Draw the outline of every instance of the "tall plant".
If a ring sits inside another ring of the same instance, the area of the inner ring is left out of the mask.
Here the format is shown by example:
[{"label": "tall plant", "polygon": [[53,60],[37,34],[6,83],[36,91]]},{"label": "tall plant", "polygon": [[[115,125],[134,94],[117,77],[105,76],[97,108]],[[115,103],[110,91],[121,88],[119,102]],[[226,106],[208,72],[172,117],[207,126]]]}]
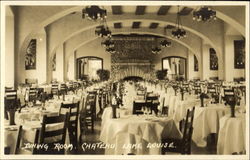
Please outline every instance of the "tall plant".
[{"label": "tall plant", "polygon": [[156,76],[158,80],[164,80],[167,75],[167,69],[163,70],[157,70],[156,72]]},{"label": "tall plant", "polygon": [[99,69],[98,71],[97,69],[97,75],[98,75],[100,80],[103,81],[105,81],[109,79],[110,77],[110,71],[108,70],[103,69]]}]

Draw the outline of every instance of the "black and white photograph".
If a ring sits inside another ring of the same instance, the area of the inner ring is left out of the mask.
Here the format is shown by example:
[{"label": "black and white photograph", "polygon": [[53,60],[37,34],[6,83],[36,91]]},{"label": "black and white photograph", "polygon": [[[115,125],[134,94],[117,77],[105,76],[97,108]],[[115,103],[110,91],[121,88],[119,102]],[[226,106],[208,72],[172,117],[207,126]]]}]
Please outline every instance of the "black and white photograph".
[{"label": "black and white photograph", "polygon": [[1,80],[0,159],[142,159],[224,159],[245,160],[249,159],[249,25],[249,2],[243,1],[1,1]]}]

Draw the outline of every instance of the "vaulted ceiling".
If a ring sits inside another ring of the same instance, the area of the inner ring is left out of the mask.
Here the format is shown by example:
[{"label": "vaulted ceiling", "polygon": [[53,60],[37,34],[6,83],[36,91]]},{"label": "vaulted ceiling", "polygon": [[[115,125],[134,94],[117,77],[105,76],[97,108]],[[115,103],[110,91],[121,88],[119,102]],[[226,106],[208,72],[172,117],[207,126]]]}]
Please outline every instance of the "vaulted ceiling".
[{"label": "vaulted ceiling", "polygon": [[[194,46],[190,41],[207,43],[213,47],[219,54],[224,50],[220,47],[223,43],[221,37],[222,36],[221,29],[226,22],[230,27],[230,31],[244,36],[245,32],[244,26],[245,24],[245,11],[244,6],[213,6],[211,7],[217,11],[218,20],[214,22],[205,23],[193,21],[192,16],[193,11],[198,9],[202,6],[192,6],[188,5],[184,6],[183,5],[179,6],[179,9],[183,26],[187,30],[188,38],[179,40],[171,38],[170,33],[175,25],[178,9],[177,5],[131,5],[129,6],[119,5],[107,6],[101,6],[106,9],[108,14],[107,23],[113,34],[132,34],[130,33],[160,35],[172,39],[174,42],[179,43],[193,52],[198,54],[200,46]],[[50,35],[48,40],[49,44],[48,51],[51,56],[55,53],[57,48],[63,44],[66,45],[67,54],[71,54],[80,47],[97,38],[94,33],[95,27],[101,23],[89,21],[81,18],[81,11],[87,6],[21,6],[16,7],[16,13],[22,13],[17,16],[26,15],[26,19],[30,19],[29,28],[30,32],[27,31],[27,35],[23,40],[21,49],[26,47],[31,37],[42,28],[46,28],[46,30]],[[27,26],[25,26],[25,30],[27,30]]]}]

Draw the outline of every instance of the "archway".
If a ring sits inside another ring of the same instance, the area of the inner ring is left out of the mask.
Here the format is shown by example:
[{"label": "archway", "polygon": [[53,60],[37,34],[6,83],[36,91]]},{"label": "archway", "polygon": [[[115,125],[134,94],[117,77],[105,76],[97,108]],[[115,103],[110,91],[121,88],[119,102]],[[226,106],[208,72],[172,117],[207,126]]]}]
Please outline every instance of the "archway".
[{"label": "archway", "polygon": [[187,67],[186,58],[178,56],[168,56],[170,57],[166,57],[162,58],[162,68],[163,70],[166,69],[168,70],[168,74],[167,77],[172,80],[188,79],[187,78]]},{"label": "archway", "polygon": [[77,79],[85,80],[94,79],[98,79],[96,72],[99,69],[103,69],[103,59],[99,57],[87,56],[85,57],[81,57],[76,60],[76,75]]}]

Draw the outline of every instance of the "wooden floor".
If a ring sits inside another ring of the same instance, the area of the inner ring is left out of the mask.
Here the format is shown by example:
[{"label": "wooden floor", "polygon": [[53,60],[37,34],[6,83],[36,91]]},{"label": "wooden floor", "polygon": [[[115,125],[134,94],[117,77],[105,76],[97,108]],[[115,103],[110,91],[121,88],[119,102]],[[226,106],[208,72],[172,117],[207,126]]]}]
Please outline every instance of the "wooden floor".
[{"label": "wooden floor", "polygon": [[[192,154],[195,155],[209,155],[216,154],[216,136],[212,135],[210,135],[207,139],[207,147],[201,148],[202,147],[197,147],[193,142],[192,144]],[[101,122],[102,121],[99,120],[95,121],[95,129],[93,134],[90,129],[87,132],[86,130],[86,134],[81,138],[83,143],[91,144],[94,143],[100,142],[99,139],[101,127]],[[98,148],[94,150],[92,149],[87,149],[84,151],[80,146],[77,154],[94,155],[104,155],[105,152],[104,149],[102,149]]]}]

